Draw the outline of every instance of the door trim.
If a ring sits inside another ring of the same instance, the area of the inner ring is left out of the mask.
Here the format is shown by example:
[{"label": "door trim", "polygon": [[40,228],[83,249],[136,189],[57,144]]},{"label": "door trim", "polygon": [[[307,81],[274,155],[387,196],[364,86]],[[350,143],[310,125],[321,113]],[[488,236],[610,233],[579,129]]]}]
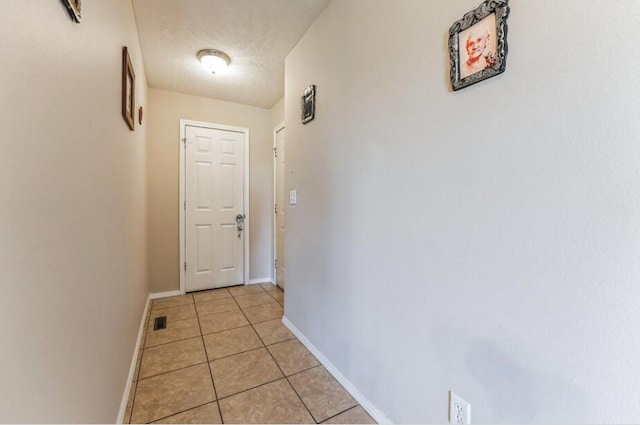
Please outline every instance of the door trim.
[{"label": "door trim", "polygon": [[179,264],[180,276],[180,294],[186,294],[186,272],[184,269],[184,264],[186,260],[186,219],[184,207],[186,193],[186,180],[185,176],[186,170],[186,158],[184,145],[182,141],[186,136],[186,126],[202,127],[210,129],[236,132],[244,134],[244,181],[243,194],[245,219],[244,234],[244,261],[243,284],[249,283],[250,269],[250,214],[249,179],[250,175],[249,168],[249,128],[237,127],[219,124],[180,119],[180,128],[179,148],[180,156],[179,193],[179,222],[180,244],[180,260]]},{"label": "door trim", "polygon": [[[272,226],[273,243],[272,244],[271,273],[272,282],[277,285],[276,279],[277,273],[275,265],[275,261],[277,254],[277,219],[275,210],[277,197],[276,191],[277,189],[277,159],[275,153],[273,156],[273,181]],[[273,129],[273,154],[276,150],[277,144],[276,138],[278,133],[284,129],[285,129],[285,122],[283,122]]]}]

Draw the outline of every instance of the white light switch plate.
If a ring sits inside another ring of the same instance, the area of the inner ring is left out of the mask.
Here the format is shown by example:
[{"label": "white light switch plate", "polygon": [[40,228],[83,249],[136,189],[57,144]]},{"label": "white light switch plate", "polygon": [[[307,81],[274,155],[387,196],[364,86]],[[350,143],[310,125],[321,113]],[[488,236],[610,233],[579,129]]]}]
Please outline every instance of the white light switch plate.
[{"label": "white light switch plate", "polygon": [[290,190],[289,197],[289,201],[290,205],[296,205],[297,203],[297,191],[295,190]]}]

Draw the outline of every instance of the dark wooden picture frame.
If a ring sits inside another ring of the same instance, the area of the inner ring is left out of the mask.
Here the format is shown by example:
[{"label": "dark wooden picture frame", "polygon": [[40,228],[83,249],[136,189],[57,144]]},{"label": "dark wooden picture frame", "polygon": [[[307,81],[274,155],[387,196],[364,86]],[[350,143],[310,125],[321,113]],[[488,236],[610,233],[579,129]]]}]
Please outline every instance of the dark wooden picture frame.
[{"label": "dark wooden picture frame", "polygon": [[311,121],[315,118],[315,103],[316,85],[310,85],[304,92],[301,98],[302,122],[304,125]]},{"label": "dark wooden picture frame", "polygon": [[465,14],[463,19],[456,21],[451,27],[449,33],[449,49],[451,65],[450,75],[453,91],[458,90],[503,73],[506,69],[506,59],[508,50],[507,39],[507,21],[510,11],[508,0],[486,0],[475,9]]},{"label": "dark wooden picture frame", "polygon": [[67,9],[72,19],[77,23],[81,22],[81,0],[61,0]]},{"label": "dark wooden picture frame", "polygon": [[122,73],[122,115],[128,126],[133,131],[134,129],[135,91],[135,75],[128,52],[128,48],[123,46]]}]

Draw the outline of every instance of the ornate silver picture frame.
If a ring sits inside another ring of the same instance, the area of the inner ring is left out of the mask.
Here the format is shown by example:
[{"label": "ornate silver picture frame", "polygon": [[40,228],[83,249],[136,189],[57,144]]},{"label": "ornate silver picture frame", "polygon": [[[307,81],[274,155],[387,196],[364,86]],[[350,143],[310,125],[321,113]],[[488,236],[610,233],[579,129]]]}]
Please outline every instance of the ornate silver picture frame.
[{"label": "ornate silver picture frame", "polygon": [[304,92],[301,98],[302,119],[302,123],[306,124],[315,118],[315,101],[316,85],[310,85]]},{"label": "ornate silver picture frame", "polygon": [[475,9],[465,14],[463,19],[456,21],[451,27],[449,33],[449,49],[451,65],[450,72],[452,87],[454,91],[464,88],[476,83],[503,73],[506,68],[506,58],[508,50],[507,39],[507,21],[510,11],[508,0],[486,0]]}]

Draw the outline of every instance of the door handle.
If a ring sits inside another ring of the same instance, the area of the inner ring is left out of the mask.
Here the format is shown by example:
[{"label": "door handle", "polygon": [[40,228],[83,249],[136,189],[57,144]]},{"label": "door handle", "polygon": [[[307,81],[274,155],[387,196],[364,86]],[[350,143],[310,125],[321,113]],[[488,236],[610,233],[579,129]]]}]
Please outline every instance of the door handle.
[{"label": "door handle", "polygon": [[238,238],[240,238],[243,230],[243,224],[245,219],[245,215],[243,214],[238,214],[236,217],[237,228],[238,234]]}]

